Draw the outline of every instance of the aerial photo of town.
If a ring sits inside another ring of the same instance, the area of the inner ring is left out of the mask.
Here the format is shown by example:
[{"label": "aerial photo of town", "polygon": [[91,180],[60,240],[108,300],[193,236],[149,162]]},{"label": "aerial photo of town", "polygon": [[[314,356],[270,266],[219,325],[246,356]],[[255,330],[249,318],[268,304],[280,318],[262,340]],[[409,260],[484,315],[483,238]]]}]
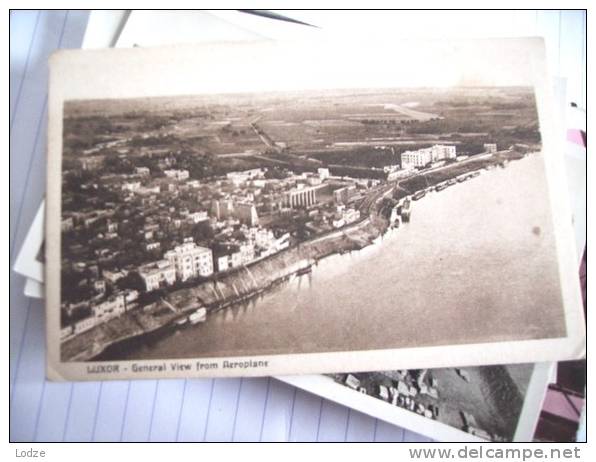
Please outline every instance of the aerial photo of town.
[{"label": "aerial photo of town", "polygon": [[[425,195],[438,195],[514,163],[541,149],[534,93],[530,87],[478,88],[335,90],[283,93],[162,97],[134,99],[66,101],[63,123],[61,306],[61,352],[63,361],[85,361],[101,358],[130,359],[132,349],[120,354],[114,345],[160,332],[162,337],[209,323],[209,318],[276,289],[293,278],[309,275],[320,260],[332,255],[356,252],[376,242],[388,231],[408,227]],[[226,354],[244,352],[240,339],[221,350]],[[300,351],[300,345],[289,338],[288,351]],[[204,354],[200,349],[182,352],[181,356]],[[142,348],[136,356],[145,358]]]},{"label": "aerial photo of town", "polygon": [[355,391],[383,401],[390,405],[416,413],[429,419],[435,420],[488,441],[504,442],[513,440],[518,424],[528,386],[533,369],[532,365],[520,364],[518,365],[408,370],[347,374],[337,374],[330,376],[337,382]]}]

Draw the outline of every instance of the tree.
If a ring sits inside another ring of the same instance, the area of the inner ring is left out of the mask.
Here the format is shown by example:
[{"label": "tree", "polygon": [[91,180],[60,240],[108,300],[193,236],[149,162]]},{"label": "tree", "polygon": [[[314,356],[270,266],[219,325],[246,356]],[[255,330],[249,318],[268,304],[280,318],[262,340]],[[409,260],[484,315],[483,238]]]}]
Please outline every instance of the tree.
[{"label": "tree", "polygon": [[142,292],[146,287],[144,282],[141,276],[136,272],[130,272],[124,277],[117,281],[117,285],[119,289],[124,290],[130,289],[131,290],[136,290]]}]

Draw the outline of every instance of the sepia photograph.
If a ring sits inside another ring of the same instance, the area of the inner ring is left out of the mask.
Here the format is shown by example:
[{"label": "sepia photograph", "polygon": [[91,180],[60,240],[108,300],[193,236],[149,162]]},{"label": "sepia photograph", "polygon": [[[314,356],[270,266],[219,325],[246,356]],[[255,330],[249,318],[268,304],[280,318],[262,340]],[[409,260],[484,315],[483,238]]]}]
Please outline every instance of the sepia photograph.
[{"label": "sepia photograph", "polygon": [[[162,67],[171,65],[168,54],[201,56],[200,47],[99,52],[95,67],[107,83],[85,80],[86,52],[58,55],[57,62],[74,69],[72,94],[54,71],[50,85],[59,86],[50,114],[50,159],[48,218],[47,264],[49,337],[57,364],[87,364],[82,371],[94,378],[176,373],[231,375],[362,370],[376,351],[376,362],[408,369],[409,351],[419,351],[426,367],[499,363],[508,348],[519,354],[506,362],[535,361],[582,355],[582,334],[576,288],[561,277],[561,267],[571,260],[570,222],[556,216],[543,127],[538,108],[545,106],[530,67],[513,72],[506,46],[490,42],[508,66],[500,66],[513,74],[502,84],[473,70],[454,74],[444,84],[362,85],[367,78],[333,80],[318,88],[304,88],[299,79],[292,89],[237,87],[187,93],[188,86],[173,87],[172,94],[162,94]],[[119,79],[108,72],[133,56],[130,82],[113,95]],[[143,96],[128,91],[135,74],[153,66],[154,76],[141,84]],[[350,376],[368,390],[395,376]],[[448,364],[428,355],[445,347],[461,348]],[[453,50],[463,64],[484,48],[459,46]],[[272,50],[251,49],[267,65],[275,66]],[[534,53],[535,43],[521,40],[517,52]],[[507,440],[510,429],[482,429]],[[77,77],[77,57],[84,74]],[[220,70],[205,70],[213,79]],[[424,380],[418,373],[407,380]]]},{"label": "sepia photograph", "polygon": [[471,367],[407,370],[311,376],[279,377],[284,381],[321,396],[388,422],[397,424],[438,441],[485,441],[498,442],[531,441],[534,435],[536,424],[546,392],[551,364],[543,363]]}]

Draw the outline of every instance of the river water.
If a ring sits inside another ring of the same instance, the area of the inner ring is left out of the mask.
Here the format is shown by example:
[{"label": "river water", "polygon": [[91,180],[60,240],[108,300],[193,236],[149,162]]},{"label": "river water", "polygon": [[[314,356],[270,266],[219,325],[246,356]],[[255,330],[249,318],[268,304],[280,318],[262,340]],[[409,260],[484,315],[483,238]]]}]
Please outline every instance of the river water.
[{"label": "river water", "polygon": [[179,329],[172,328],[160,333],[110,348],[101,359],[154,359],[393,348],[559,337],[565,334],[564,314],[561,300],[553,234],[541,155],[533,154],[506,167],[485,171],[479,176],[413,202],[411,221],[397,229],[390,231],[376,244],[356,252],[328,257],[320,261],[310,274],[299,276],[251,302],[211,314],[204,323]]}]

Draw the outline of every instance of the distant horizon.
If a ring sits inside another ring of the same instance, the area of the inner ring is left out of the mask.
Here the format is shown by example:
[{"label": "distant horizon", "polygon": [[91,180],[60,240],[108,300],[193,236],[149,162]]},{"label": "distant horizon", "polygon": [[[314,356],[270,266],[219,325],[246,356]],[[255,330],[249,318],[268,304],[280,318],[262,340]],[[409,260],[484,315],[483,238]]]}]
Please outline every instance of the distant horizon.
[{"label": "distant horizon", "polygon": [[[187,104],[177,108],[155,108],[159,111],[186,109],[200,104],[211,105],[229,104],[234,101],[225,101],[231,98],[249,101],[265,100],[269,98],[288,98],[294,96],[304,96],[315,97],[321,95],[330,96],[364,96],[392,92],[396,94],[409,93],[433,92],[445,94],[467,90],[475,92],[483,90],[494,91],[504,90],[509,91],[519,91],[523,90],[534,95],[534,86],[526,85],[473,86],[457,85],[459,86],[429,86],[411,87],[403,86],[397,87],[369,88],[365,87],[345,88],[329,88],[294,90],[279,90],[271,91],[211,93],[170,95],[141,96],[129,97],[114,97],[65,100],[64,105],[64,118],[77,117],[89,115],[95,115],[99,111],[104,111],[109,109],[88,107],[94,105],[122,106],[126,104],[136,103],[142,105],[149,106],[146,110],[151,109],[152,104],[158,101],[176,101],[182,99],[188,100]],[[121,114],[138,109],[110,107],[111,114]],[[69,115],[68,111],[80,112],[75,115]]]}]

